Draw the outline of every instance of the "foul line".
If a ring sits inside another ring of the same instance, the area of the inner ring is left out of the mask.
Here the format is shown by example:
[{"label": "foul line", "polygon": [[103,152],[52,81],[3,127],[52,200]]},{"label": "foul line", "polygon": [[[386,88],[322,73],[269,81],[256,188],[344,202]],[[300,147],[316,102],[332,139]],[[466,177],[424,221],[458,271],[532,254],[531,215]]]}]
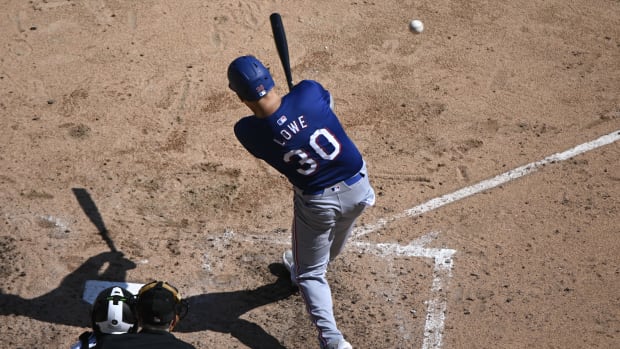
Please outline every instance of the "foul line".
[{"label": "foul line", "polygon": [[620,139],[620,129],[609,134],[587,143],[582,144],[561,153],[557,153],[540,160],[514,169],[492,178],[464,188],[457,191],[431,200],[388,218],[380,219],[376,224],[363,226],[355,229],[352,235],[353,238],[359,238],[370,233],[380,230],[393,221],[408,217],[417,216],[451,203],[500,185],[531,173],[548,164],[566,160],[583,153],[614,142]]}]

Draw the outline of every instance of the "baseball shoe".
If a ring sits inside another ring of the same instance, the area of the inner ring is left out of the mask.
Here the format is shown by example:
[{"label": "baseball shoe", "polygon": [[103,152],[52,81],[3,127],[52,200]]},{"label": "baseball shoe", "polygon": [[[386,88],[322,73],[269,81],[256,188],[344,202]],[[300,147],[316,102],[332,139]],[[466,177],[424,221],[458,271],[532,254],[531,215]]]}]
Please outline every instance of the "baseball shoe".
[{"label": "baseball shoe", "polygon": [[284,252],[282,259],[283,259],[283,263],[285,267],[289,272],[290,273],[293,268],[294,262],[292,252],[291,250],[288,250]]},{"label": "baseball shoe", "polygon": [[293,255],[291,250],[288,250],[284,252],[282,259],[283,259],[283,263],[285,267],[289,272],[291,276],[291,280],[294,286],[297,286],[297,284],[294,272],[294,262]]},{"label": "baseball shoe", "polygon": [[341,339],[341,340],[334,342],[329,343],[326,348],[327,349],[352,349],[352,345],[344,339]]}]

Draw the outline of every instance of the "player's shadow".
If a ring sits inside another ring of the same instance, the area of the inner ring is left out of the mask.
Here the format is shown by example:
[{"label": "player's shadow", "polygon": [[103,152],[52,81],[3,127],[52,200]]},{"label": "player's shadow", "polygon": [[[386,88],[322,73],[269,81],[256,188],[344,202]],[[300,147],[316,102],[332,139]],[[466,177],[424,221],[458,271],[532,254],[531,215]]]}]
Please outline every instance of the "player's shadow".
[{"label": "player's shadow", "polygon": [[[82,327],[90,327],[89,315],[91,305],[81,298],[86,280],[96,279],[101,280],[125,280],[127,270],[137,267],[134,263],[123,257],[123,253],[115,252],[105,252],[90,258],[74,271],[65,277],[56,289],[38,297],[29,299],[0,291],[0,315],[15,315],[28,317],[45,322]],[[101,273],[102,268],[106,269]]]},{"label": "player's shadow", "polygon": [[95,226],[111,251],[99,254],[88,259],[79,267],[64,278],[57,288],[41,296],[31,299],[23,298],[18,295],[4,293],[5,284],[0,286],[0,315],[16,315],[29,317],[38,320],[53,323],[83,327],[90,327],[89,317],[91,305],[81,298],[86,280],[122,281],[126,280],[127,270],[136,268],[136,264],[125,258],[123,254],[117,251],[95,204],[86,189],[80,188],[73,188],[72,190],[84,212]]},{"label": "player's shadow", "polygon": [[[136,268],[136,264],[124,257],[123,253],[117,251],[100,214],[95,204],[86,190],[81,188],[72,188],[77,200],[85,213],[96,227],[111,251],[99,254],[88,259],[79,267],[63,279],[57,288],[39,297],[28,299],[16,295],[4,293],[3,285],[0,285],[0,315],[13,315],[24,316],[41,321],[79,327],[90,327],[89,317],[91,305],[81,298],[86,280],[125,281],[128,270]],[[258,325],[239,317],[255,308],[287,298],[295,292],[290,281],[290,276],[282,264],[273,264],[268,267],[272,273],[278,277],[275,282],[250,290],[206,294],[188,297],[189,313],[179,324],[175,331],[184,332],[192,332],[208,330],[230,334],[249,347],[255,349],[266,348],[273,349],[284,348],[277,339],[270,335]]]},{"label": "player's shadow", "polygon": [[112,239],[110,238],[109,233],[106,227],[102,217],[96,205],[87,190],[83,188],[71,188],[78,202],[86,215],[91,221],[94,224],[102,238],[107,244],[111,251],[117,252],[117,250]]},{"label": "player's shadow", "polygon": [[181,320],[175,331],[182,332],[191,332],[208,330],[232,335],[249,348],[258,349],[272,349],[285,348],[278,340],[269,334],[257,324],[240,318],[240,316],[255,308],[287,298],[297,291],[290,282],[290,276],[282,264],[274,264],[269,265],[270,272],[278,277],[275,282],[250,290],[214,293],[210,293],[188,297],[189,311],[186,317]]}]

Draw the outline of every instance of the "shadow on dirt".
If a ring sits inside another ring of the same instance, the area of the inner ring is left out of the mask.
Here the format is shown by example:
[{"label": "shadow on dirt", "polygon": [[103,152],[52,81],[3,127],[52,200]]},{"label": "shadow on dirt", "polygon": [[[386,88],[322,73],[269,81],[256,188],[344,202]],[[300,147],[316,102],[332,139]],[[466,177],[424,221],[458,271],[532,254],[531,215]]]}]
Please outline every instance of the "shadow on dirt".
[{"label": "shadow on dirt", "polygon": [[[58,287],[45,295],[30,299],[23,298],[18,295],[6,294],[0,287],[0,315],[12,315],[23,316],[45,322],[80,327],[90,327],[90,317],[91,305],[82,299],[86,280],[93,280],[125,282],[128,270],[136,268],[136,264],[128,259],[116,249],[97,207],[87,190],[82,188],[73,188],[72,190],[84,212],[95,226],[111,251],[98,254],[88,259],[78,268],[63,279]],[[270,272],[278,278],[275,282],[250,290],[202,294],[188,297],[189,312],[178,325],[174,332],[194,332],[207,330],[230,334],[250,348],[284,348],[277,339],[267,333],[258,325],[239,317],[252,309],[290,297],[297,290],[291,285],[290,276],[282,264],[269,264]]]},{"label": "shadow on dirt", "polygon": [[83,327],[90,327],[90,304],[82,299],[85,282],[89,280],[124,281],[127,275],[127,271],[135,268],[136,264],[124,257],[123,253],[117,251],[96,205],[87,190],[82,188],[72,188],[73,193],[85,213],[97,229],[102,238],[112,251],[99,254],[88,259],[78,268],[63,279],[57,288],[44,295],[30,299],[23,298],[18,295],[6,294],[0,290],[0,315],[6,315],[10,314],[29,317],[38,320],[53,323]]},{"label": "shadow on dirt", "polygon": [[268,266],[272,274],[279,278],[274,282],[251,290],[211,293],[188,297],[189,309],[188,315],[180,322],[174,332],[191,332],[209,330],[224,333],[228,333],[250,348],[258,349],[265,348],[284,348],[277,339],[267,333],[258,325],[239,317],[252,309],[285,299],[297,292],[290,282],[290,276],[282,264],[274,263]]},{"label": "shadow on dirt", "polygon": [[[86,281],[90,279],[107,280],[125,280],[127,270],[135,268],[136,264],[126,259],[121,252],[105,252],[90,258],[77,269],[64,278],[57,288],[44,295],[29,300],[16,295],[0,293],[0,315],[7,315],[11,314],[28,317],[45,322],[84,327],[90,327],[90,304],[82,299],[83,288]],[[102,274],[101,270],[104,266],[108,266]]]},{"label": "shadow on dirt", "polygon": [[71,188],[78,202],[87,216],[95,226],[99,232],[99,233],[112,252],[118,252],[111,238],[99,211],[96,205],[87,190],[82,188]]}]

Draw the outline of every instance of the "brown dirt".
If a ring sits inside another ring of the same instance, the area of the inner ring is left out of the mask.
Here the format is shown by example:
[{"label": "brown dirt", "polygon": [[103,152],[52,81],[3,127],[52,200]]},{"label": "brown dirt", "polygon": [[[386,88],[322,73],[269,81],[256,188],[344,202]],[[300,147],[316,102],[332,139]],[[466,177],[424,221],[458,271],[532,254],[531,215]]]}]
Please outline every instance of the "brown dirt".
[{"label": "brown dirt", "polygon": [[[614,142],[566,160],[546,165],[534,173],[417,216],[402,216],[403,212],[422,203],[620,130],[620,4],[619,0],[457,1],[229,1],[7,0],[2,9],[0,49],[0,326],[1,348],[41,347],[67,348],[88,325],[88,306],[81,298],[85,279],[140,281],[164,279],[178,286],[193,306],[175,334],[199,348],[314,348],[316,334],[306,315],[299,294],[290,294],[279,258],[289,241],[291,190],[285,179],[246,153],[233,136],[232,125],[248,111],[227,88],[226,65],[238,55],[253,53],[270,66],[282,93],[287,91],[269,27],[269,14],[278,11],[284,16],[295,80],[317,79],[333,93],[341,120],[364,154],[378,195],[377,205],[362,216],[359,227],[371,227],[386,218],[399,217],[384,227],[358,238],[329,268],[339,326],[355,348],[620,348],[620,231],[620,143]],[[455,250],[452,268],[441,289],[431,289],[439,275],[431,258],[376,253],[358,246],[386,243],[405,245],[431,235],[430,248]],[[427,303],[434,299],[446,304],[441,342],[424,343]],[[425,32],[415,35],[406,25],[416,17],[425,23]]]}]

